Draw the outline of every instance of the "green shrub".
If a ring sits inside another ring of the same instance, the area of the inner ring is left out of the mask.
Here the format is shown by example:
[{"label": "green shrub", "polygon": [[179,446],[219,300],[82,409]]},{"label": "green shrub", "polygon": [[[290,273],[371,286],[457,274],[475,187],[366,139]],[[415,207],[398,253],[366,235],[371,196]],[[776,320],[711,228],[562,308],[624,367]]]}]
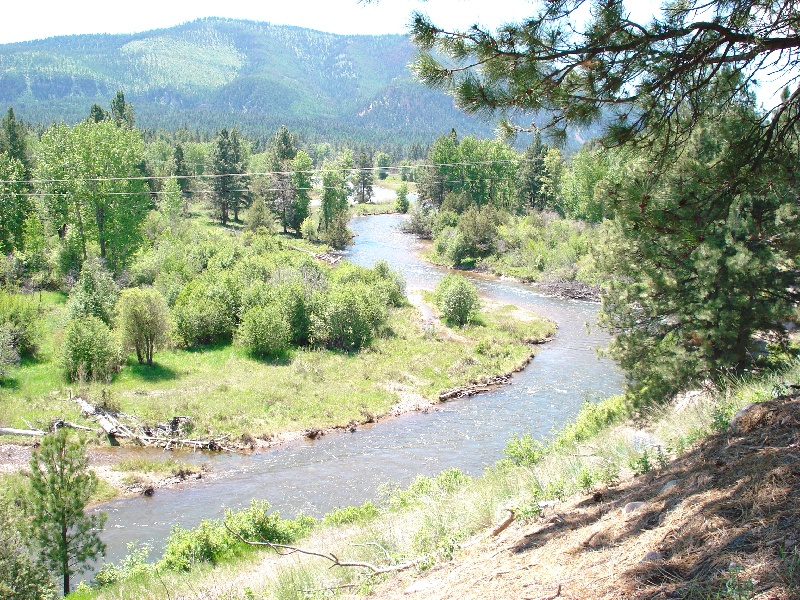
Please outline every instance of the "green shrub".
[{"label": "green shrub", "polygon": [[397,197],[395,203],[395,210],[400,213],[404,214],[408,212],[410,205],[407,195],[408,193],[408,186],[404,181],[398,188],[396,193]]},{"label": "green shrub", "polygon": [[448,468],[432,478],[419,474],[406,489],[395,489],[390,492],[386,503],[393,509],[401,509],[418,503],[427,498],[438,498],[452,494],[465,487],[473,479],[457,468]]},{"label": "green shrub", "polygon": [[375,284],[375,289],[379,296],[384,299],[385,303],[394,306],[400,306],[406,303],[405,292],[405,281],[402,274],[398,271],[391,269],[387,261],[381,259],[373,266],[373,271],[377,277]]},{"label": "green shrub", "polygon": [[508,440],[502,453],[515,464],[519,466],[532,466],[541,461],[545,454],[547,449],[544,443],[532,437],[531,433],[527,433],[523,435],[514,435]]},{"label": "green shrub", "polygon": [[301,225],[300,229],[302,238],[311,241],[316,241],[318,238],[317,231],[317,227],[315,222],[313,218],[309,216],[304,219]]},{"label": "green shrub", "polygon": [[333,286],[325,296],[318,294],[311,315],[311,338],[315,344],[347,351],[355,351],[368,344],[386,322],[387,315],[380,297],[372,287],[363,283],[352,283],[350,284]]},{"label": "green shrub", "polygon": [[274,304],[251,307],[245,315],[238,331],[239,343],[248,349],[251,354],[257,357],[266,357],[279,355],[289,348],[292,336],[292,331],[288,317],[280,305]]},{"label": "green shrub", "polygon": [[467,258],[468,249],[463,236],[456,227],[445,227],[436,237],[434,243],[434,250],[438,256],[454,266],[460,266]]},{"label": "green shrub", "polygon": [[479,302],[476,288],[462,276],[453,274],[448,274],[441,280],[436,289],[436,302],[442,314],[443,318],[448,324],[462,326],[471,320],[479,307]]},{"label": "green shrub", "polygon": [[377,517],[379,513],[378,507],[369,500],[360,506],[350,506],[336,509],[325,515],[322,520],[323,526],[337,526],[358,523],[365,523],[370,521]]},{"label": "green shrub", "polygon": [[68,303],[70,318],[76,319],[84,315],[92,315],[102,320],[105,324],[110,325],[114,315],[114,309],[119,293],[119,289],[110,273],[99,259],[88,259],[83,264],[79,280],[70,292]]},{"label": "green shrub", "polygon": [[435,212],[417,202],[409,213],[409,218],[405,220],[401,226],[402,231],[412,234],[424,239],[431,239],[433,236],[432,230],[435,217]]},{"label": "green shrub", "polygon": [[14,337],[12,328],[7,323],[0,325],[0,383],[7,377],[10,367],[18,365],[20,358],[14,343]]},{"label": "green shrub", "polygon": [[75,381],[97,380],[106,381],[110,379],[112,375],[118,371],[122,363],[121,352],[116,339],[111,331],[103,321],[92,315],[70,320],[67,327],[62,349],[62,365],[69,379]]},{"label": "green shrub", "polygon": [[[4,489],[0,499],[0,530],[3,543],[0,546],[0,598],[19,600],[45,600],[57,598],[54,580],[42,564],[33,557],[26,546],[25,537],[20,531],[19,515],[20,509],[14,503],[12,496]],[[3,487],[9,482],[5,476],[2,481]]]},{"label": "green shrub", "polygon": [[116,319],[117,328],[121,335],[122,342],[126,347],[135,350],[139,364],[153,365],[153,354],[156,348],[161,348],[169,342],[169,321],[167,303],[163,296],[156,290],[152,288],[128,288],[121,293],[116,307],[117,315]]},{"label": "green shrub", "polygon": [[38,313],[36,306],[30,298],[17,294],[10,293],[0,290],[0,326],[6,330],[6,334],[11,340],[10,344],[18,355],[22,357],[32,357],[37,348],[36,340],[38,335],[37,331]]},{"label": "green shrub", "polygon": [[216,272],[209,272],[203,276],[188,283],[178,296],[175,302],[173,313],[177,335],[184,345],[189,346],[231,341],[236,324],[238,301],[227,276]]},{"label": "green shrub", "polygon": [[249,540],[288,544],[306,536],[316,526],[316,521],[311,517],[300,515],[294,520],[281,519],[278,512],[269,512],[270,506],[268,502],[253,500],[249,508],[238,512],[227,511],[223,520],[205,520],[195,529],[186,529],[175,527],[167,541],[159,567],[176,571],[187,571],[198,564],[205,563],[214,564],[237,555],[247,548],[228,528],[243,538]]}]

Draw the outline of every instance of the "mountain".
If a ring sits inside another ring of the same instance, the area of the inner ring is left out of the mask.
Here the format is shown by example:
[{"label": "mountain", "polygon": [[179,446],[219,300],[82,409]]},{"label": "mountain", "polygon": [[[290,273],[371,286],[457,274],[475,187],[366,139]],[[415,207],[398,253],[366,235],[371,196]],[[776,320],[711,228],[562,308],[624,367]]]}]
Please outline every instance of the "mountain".
[{"label": "mountain", "polygon": [[184,125],[209,133],[236,123],[248,135],[259,137],[270,135],[283,123],[309,140],[357,139],[374,143],[428,141],[454,127],[461,133],[490,134],[491,126],[458,112],[449,96],[426,88],[414,80],[407,67],[415,52],[406,35],[339,35],[261,22],[208,18],[170,28],[127,35],[79,35],[0,45],[0,105],[13,104],[18,115],[29,123],[47,125],[55,121],[75,122],[87,116],[92,103],[106,106],[119,88],[134,105],[137,123],[144,128],[174,130]]}]

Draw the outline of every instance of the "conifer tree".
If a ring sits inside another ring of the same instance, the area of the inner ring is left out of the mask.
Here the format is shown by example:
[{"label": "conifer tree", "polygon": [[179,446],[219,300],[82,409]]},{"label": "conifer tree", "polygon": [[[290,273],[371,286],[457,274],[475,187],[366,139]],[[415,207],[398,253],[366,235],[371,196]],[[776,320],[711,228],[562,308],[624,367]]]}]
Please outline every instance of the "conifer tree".
[{"label": "conifer tree", "polygon": [[358,167],[355,173],[354,182],[354,192],[355,198],[358,203],[366,203],[371,202],[373,194],[373,174],[371,169],[372,165],[367,154],[362,152],[359,156],[358,161]]},{"label": "conifer tree", "polygon": [[222,224],[226,226],[232,211],[234,219],[238,221],[239,211],[248,205],[249,195],[249,179],[245,174],[246,169],[244,149],[238,129],[234,127],[230,132],[225,128],[219,131],[215,140],[210,159],[210,172],[217,176],[212,179],[212,202]]},{"label": "conifer tree", "polygon": [[188,196],[191,194],[190,185],[189,172],[187,168],[183,146],[181,144],[177,144],[174,150],[173,157],[174,167],[173,174],[177,179],[181,191],[183,195]]},{"label": "conifer tree", "polygon": [[114,98],[111,103],[111,117],[118,126],[124,126],[129,128],[133,128],[135,119],[132,104],[125,101],[124,91],[118,90]]},{"label": "conifer tree", "polygon": [[24,124],[16,119],[13,107],[9,107],[7,112],[0,124],[0,128],[2,132],[0,135],[0,152],[4,152],[17,161],[23,166],[23,179],[27,181],[30,177],[31,169],[31,159],[28,153],[27,138]]},{"label": "conifer tree", "polygon": [[96,476],[88,469],[88,459],[82,441],[71,439],[70,430],[62,428],[42,439],[41,446],[33,452],[30,464],[32,527],[40,547],[42,560],[51,571],[60,574],[63,580],[63,590],[65,595],[69,594],[71,576],[85,571],[88,562],[103,555],[105,548],[97,533],[102,527],[106,517],[105,513],[86,515],[84,510],[97,486]]}]

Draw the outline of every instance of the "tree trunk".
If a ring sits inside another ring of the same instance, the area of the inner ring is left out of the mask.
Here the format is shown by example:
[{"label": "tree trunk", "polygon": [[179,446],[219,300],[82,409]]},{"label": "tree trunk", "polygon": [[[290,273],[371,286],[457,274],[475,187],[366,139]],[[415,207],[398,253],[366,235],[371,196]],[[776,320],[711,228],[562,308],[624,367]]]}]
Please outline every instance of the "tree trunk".
[{"label": "tree trunk", "polygon": [[100,248],[100,254],[101,258],[106,258],[106,243],[104,227],[105,221],[105,213],[103,204],[98,204],[96,208],[96,218],[98,234],[98,240]]},{"label": "tree trunk", "polygon": [[64,592],[64,596],[67,596],[70,592],[69,562],[68,550],[67,529],[66,525],[62,525],[61,535],[62,541],[62,549],[63,553],[62,558],[63,582]]}]

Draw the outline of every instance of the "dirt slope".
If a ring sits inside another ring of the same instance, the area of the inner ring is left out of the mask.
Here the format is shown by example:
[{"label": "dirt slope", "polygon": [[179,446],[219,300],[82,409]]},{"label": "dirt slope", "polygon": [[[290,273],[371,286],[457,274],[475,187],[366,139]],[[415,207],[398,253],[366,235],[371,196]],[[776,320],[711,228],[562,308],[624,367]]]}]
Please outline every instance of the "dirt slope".
[{"label": "dirt slope", "polygon": [[794,395],[744,408],[727,433],[715,435],[659,470],[624,481],[620,485],[552,506],[536,521],[513,525],[496,537],[485,535],[468,543],[457,557],[418,576],[407,574],[380,585],[370,598],[453,599],[629,599],[706,598],[781,600],[800,599],[800,398]]}]

